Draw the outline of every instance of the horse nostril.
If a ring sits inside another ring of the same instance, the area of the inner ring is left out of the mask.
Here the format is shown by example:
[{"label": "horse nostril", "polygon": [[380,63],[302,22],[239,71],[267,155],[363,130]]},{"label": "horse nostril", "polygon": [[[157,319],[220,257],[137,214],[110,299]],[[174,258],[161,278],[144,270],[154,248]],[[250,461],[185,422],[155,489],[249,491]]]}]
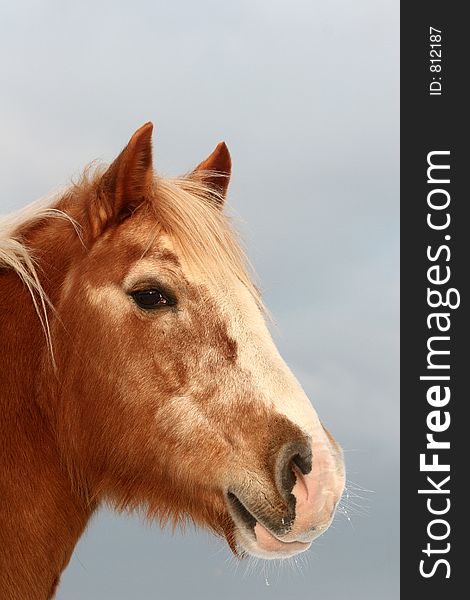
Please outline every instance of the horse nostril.
[{"label": "horse nostril", "polygon": [[312,468],[312,456],[311,445],[308,439],[304,441],[289,442],[282,447],[278,455],[276,470],[276,482],[279,490],[282,494],[287,496],[291,493],[296,481],[295,468],[297,468],[301,473],[306,474],[310,472]]}]

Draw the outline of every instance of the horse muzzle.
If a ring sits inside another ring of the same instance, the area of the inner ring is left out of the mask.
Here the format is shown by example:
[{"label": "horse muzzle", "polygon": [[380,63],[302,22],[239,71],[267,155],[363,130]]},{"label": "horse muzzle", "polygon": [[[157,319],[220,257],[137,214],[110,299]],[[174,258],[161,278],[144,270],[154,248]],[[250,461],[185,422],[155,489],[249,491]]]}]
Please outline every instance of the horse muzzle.
[{"label": "horse muzzle", "polygon": [[312,443],[308,437],[306,443],[285,444],[278,453],[274,475],[268,485],[262,476],[250,478],[250,483],[231,488],[226,495],[229,512],[235,524],[237,544],[247,553],[262,558],[286,558],[304,551],[310,547],[312,541],[327,530],[333,519],[335,511],[344,489],[344,466],[341,452],[336,444],[330,442]]}]

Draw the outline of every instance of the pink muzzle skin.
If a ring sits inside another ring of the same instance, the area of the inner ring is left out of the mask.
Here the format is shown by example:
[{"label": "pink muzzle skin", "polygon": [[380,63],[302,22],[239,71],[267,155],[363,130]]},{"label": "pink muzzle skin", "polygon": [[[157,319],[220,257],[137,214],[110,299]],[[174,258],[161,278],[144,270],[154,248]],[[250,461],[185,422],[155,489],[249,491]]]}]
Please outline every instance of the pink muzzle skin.
[{"label": "pink muzzle skin", "polygon": [[330,451],[324,447],[313,447],[314,465],[311,472],[306,475],[302,474],[296,466],[293,467],[296,479],[292,493],[296,497],[295,514],[295,519],[289,532],[280,539],[271,534],[264,526],[257,522],[254,529],[257,544],[260,550],[267,553],[280,553],[284,556],[301,552],[307,549],[313,540],[324,532],[331,523],[335,509],[344,489],[344,474],[337,464]]}]

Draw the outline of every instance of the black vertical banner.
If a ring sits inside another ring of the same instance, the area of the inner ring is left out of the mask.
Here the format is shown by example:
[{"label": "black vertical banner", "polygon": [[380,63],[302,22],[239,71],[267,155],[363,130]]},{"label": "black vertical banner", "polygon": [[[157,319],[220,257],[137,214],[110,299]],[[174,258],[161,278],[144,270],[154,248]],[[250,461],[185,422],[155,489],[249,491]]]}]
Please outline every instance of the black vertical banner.
[{"label": "black vertical banner", "polygon": [[454,599],[468,596],[467,580],[470,575],[465,541],[469,530],[466,506],[469,502],[470,419],[466,408],[470,401],[466,380],[470,375],[469,313],[470,243],[470,198],[467,185],[470,162],[468,146],[470,103],[467,92],[469,25],[464,15],[465,3],[429,1],[423,2],[401,2],[401,375],[401,598]]}]

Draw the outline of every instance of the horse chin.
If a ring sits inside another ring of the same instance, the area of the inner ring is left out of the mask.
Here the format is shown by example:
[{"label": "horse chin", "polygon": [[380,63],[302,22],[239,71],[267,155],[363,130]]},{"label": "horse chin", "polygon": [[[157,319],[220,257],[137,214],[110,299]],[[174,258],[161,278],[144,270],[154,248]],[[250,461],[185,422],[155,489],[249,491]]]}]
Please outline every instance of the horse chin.
[{"label": "horse chin", "polygon": [[241,554],[247,554],[259,558],[267,560],[280,559],[286,559],[294,556],[309,549],[312,542],[303,542],[297,541],[287,542],[279,540],[258,522],[256,522],[254,529],[250,531],[243,527],[236,526],[235,533],[235,537],[236,545]]},{"label": "horse chin", "polygon": [[233,525],[233,538],[237,552],[242,556],[247,554],[255,557],[269,560],[272,559],[285,559],[305,551],[309,548],[313,539],[320,534],[315,532],[314,534],[305,536],[308,539],[300,540],[282,540],[277,537],[263,525],[251,514],[234,494],[228,493],[228,499],[229,512]]}]

